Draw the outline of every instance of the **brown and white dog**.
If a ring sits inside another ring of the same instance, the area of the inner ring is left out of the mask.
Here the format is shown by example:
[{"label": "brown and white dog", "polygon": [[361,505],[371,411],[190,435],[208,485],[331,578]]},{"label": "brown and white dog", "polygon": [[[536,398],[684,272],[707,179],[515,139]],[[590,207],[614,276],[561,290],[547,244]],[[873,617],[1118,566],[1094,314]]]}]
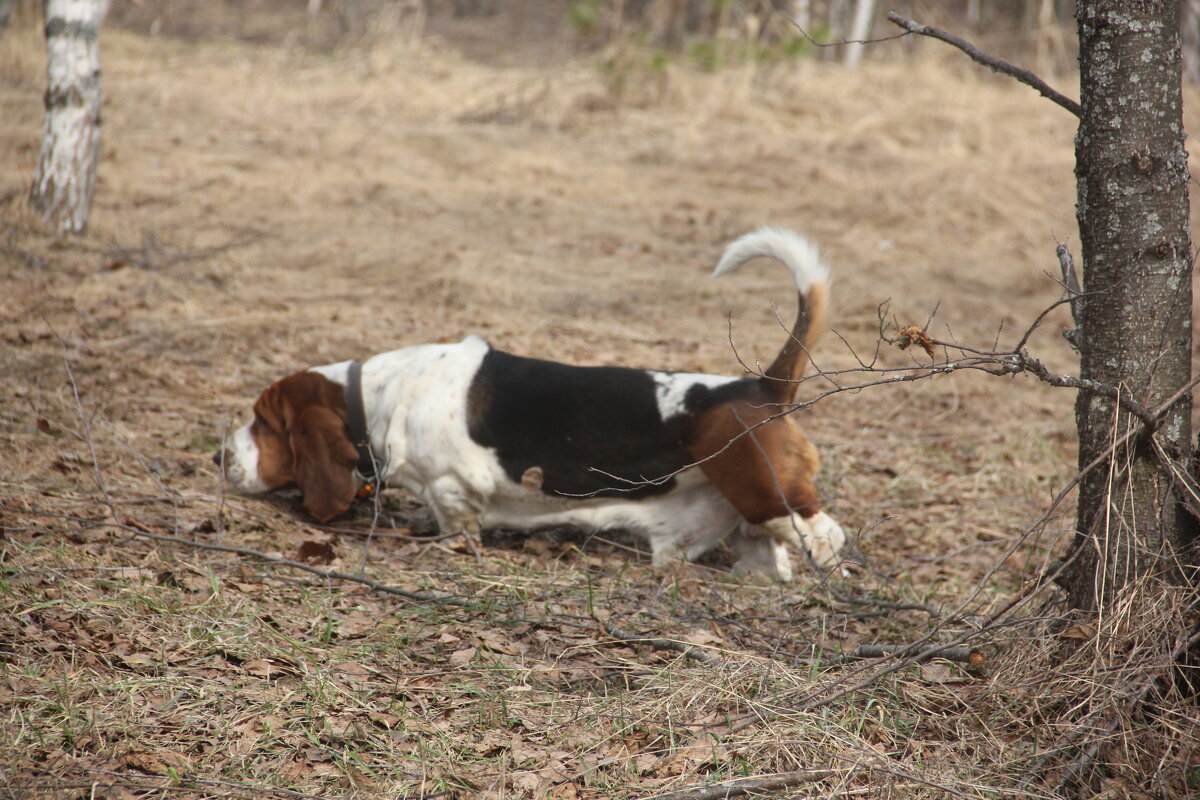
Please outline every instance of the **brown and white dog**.
[{"label": "brown and white dog", "polygon": [[[257,494],[296,483],[303,494],[303,509],[322,522],[350,508],[363,479],[360,454],[368,443],[381,485],[404,487],[430,506],[443,532],[477,535],[482,527],[536,528],[555,525],[627,529],[648,539],[655,565],[676,558],[693,559],[724,541],[735,555],[738,574],[761,571],[787,582],[793,575],[787,544],[805,548],[819,566],[832,567],[846,539],[841,527],[818,506],[818,453],[791,415],[779,416],[792,401],[827,311],[828,271],[814,246],[791,231],[765,226],[729,244],[713,275],[722,275],[761,255],[780,260],[796,278],[799,308],[792,333],[762,376],[738,378],[618,367],[579,367],[507,354],[474,335],[457,343],[418,345],[351,362],[316,367],[286,377],[266,388],[254,405],[254,420],[229,436],[216,458],[234,489]],[[365,428],[359,448],[352,440],[353,418],[359,405]]]}]

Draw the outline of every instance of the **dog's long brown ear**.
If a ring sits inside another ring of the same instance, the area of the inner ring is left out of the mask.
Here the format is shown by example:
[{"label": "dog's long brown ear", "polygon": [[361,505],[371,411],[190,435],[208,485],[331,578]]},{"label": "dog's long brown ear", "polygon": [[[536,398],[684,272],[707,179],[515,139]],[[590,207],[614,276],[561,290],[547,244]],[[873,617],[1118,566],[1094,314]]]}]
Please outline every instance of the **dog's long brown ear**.
[{"label": "dog's long brown ear", "polygon": [[[355,499],[357,484],[353,472],[359,458],[347,432],[345,400],[342,387],[320,374],[306,371],[287,376],[273,384],[260,398],[255,409],[265,428],[261,437],[260,453],[269,453],[271,465],[278,474],[275,484],[295,481],[304,496],[302,508],[322,523],[349,508]],[[260,454],[260,472],[264,469]]]},{"label": "dog's long brown ear", "polygon": [[358,460],[357,451],[347,435],[343,418],[332,409],[321,406],[311,406],[301,411],[289,427],[290,443],[294,459],[295,480],[303,494],[303,508],[320,522],[325,522],[348,509],[355,499],[357,487],[353,472]]}]

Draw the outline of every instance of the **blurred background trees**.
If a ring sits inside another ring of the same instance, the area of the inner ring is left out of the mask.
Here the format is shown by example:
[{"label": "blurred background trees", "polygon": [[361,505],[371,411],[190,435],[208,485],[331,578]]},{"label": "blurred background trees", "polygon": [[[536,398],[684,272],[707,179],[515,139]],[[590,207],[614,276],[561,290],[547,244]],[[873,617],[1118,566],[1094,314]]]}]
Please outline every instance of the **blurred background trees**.
[{"label": "blurred background trees", "polygon": [[[887,49],[819,48],[812,42],[829,43],[894,33],[883,17],[891,9],[967,36],[989,52],[1043,73],[1075,70],[1074,0],[908,0],[884,5],[875,0],[141,0],[113,0],[107,23],[148,33],[190,37],[218,33],[242,40],[294,43],[322,50],[390,36],[416,37],[429,33],[470,31],[501,18],[511,32],[512,45],[553,42],[574,53],[614,46],[636,46],[714,66],[731,59],[803,56],[848,61],[886,56]],[[1185,80],[1200,81],[1200,0],[1181,0]],[[8,18],[40,15],[41,0],[0,0],[0,32]],[[909,40],[904,47],[923,47],[929,44]]]},{"label": "blurred background trees", "polygon": [[[804,55],[837,60],[848,59],[845,48],[816,49],[807,38],[826,43],[892,33],[883,17],[889,9],[968,35],[991,52],[1041,70],[1074,69],[1073,0],[927,0],[882,4],[873,0],[139,0],[113,0],[107,24],[153,33],[187,37],[212,34],[214,30],[237,39],[291,42],[326,49],[372,37],[468,29],[485,18],[506,20],[517,46],[522,38],[559,39],[576,51],[626,42],[705,60],[721,42],[724,56]],[[1184,34],[1191,75],[1200,72],[1195,54],[1200,46],[1200,0],[1183,0]],[[15,18],[40,14],[41,0],[0,0],[0,30],[9,7]],[[865,58],[880,57],[868,49],[860,53]]]}]

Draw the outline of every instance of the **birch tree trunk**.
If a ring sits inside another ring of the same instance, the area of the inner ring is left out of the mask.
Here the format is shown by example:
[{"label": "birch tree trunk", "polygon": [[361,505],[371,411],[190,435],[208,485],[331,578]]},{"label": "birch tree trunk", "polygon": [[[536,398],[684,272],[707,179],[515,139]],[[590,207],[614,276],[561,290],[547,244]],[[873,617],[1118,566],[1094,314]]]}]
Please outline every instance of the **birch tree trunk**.
[{"label": "birch tree trunk", "polygon": [[811,22],[811,0],[791,0],[789,6],[788,15],[792,23],[802,31],[807,32],[810,30]]},{"label": "birch tree trunk", "polygon": [[868,37],[871,27],[875,6],[875,0],[857,0],[848,39],[851,43],[846,45],[843,58],[844,67],[855,68],[860,61],[864,45],[859,43]]},{"label": "birch tree trunk", "polygon": [[45,0],[48,84],[44,99],[45,117],[41,149],[30,197],[32,206],[65,232],[80,233],[86,228],[93,192],[100,133],[101,94],[98,38],[101,24],[108,7],[108,0]]},{"label": "birch tree trunk", "polygon": [[[1179,0],[1134,3],[1127,0],[1079,0],[1077,8],[1082,113],[1076,140],[1077,212],[1083,255],[1084,301],[1080,313],[1081,377],[1116,387],[1146,408],[1159,404],[1190,381],[1192,277],[1188,205],[1188,173],[1184,143],[1180,75]],[[1139,436],[1090,472],[1081,485],[1071,573],[1066,576],[1073,607],[1088,610],[1110,607],[1126,587],[1151,575],[1175,582],[1183,581],[1176,559],[1195,538],[1194,521],[1184,509],[1171,469],[1188,476],[1191,466],[1190,397],[1174,405],[1154,435],[1168,462],[1157,459],[1150,436]],[[1106,397],[1080,391],[1076,405],[1081,467],[1102,456],[1117,436],[1139,423]]]}]

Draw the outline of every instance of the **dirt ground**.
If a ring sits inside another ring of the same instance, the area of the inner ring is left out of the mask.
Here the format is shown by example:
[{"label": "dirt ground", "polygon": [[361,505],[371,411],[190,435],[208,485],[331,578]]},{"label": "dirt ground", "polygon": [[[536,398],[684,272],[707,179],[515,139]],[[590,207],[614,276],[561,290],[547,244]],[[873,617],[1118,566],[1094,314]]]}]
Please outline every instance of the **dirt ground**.
[{"label": "dirt ground", "polygon": [[[569,361],[733,374],[779,349],[794,300],[779,266],[759,263],[718,281],[707,277],[726,242],[764,222],[791,227],[818,241],[835,274],[832,327],[815,356],[824,371],[929,361],[878,343],[879,315],[976,348],[1010,345],[1058,297],[1056,239],[1076,247],[1071,116],[1025,89],[978,71],[933,47],[899,45],[853,72],[808,58],[702,72],[621,53],[602,69],[596,53],[496,62],[444,35],[409,36],[403,27],[323,53],[288,43],[155,36],[112,27],[103,33],[104,145],[88,235],[62,239],[33,219],[22,201],[36,162],[45,67],[36,22],[23,19],[0,40],[0,438],[0,558],[0,776],[10,797],[147,796],[637,797],[771,770],[832,769],[818,794],[848,791],[870,797],[1013,795],[1040,749],[1017,708],[1006,739],[996,703],[976,712],[969,693],[1006,685],[1006,672],[917,667],[802,718],[779,711],[832,690],[813,660],[866,643],[913,642],[931,630],[932,614],[879,604],[866,613],[849,595],[987,616],[1061,552],[1073,509],[1064,505],[1037,536],[1019,540],[1074,471],[1073,394],[1030,379],[964,374],[834,394],[798,412],[825,460],[821,487],[867,562],[829,584],[805,569],[791,587],[733,580],[718,553],[708,565],[656,571],[627,540],[494,536],[480,564],[453,541],[429,545],[376,534],[368,508],[323,529],[302,517],[291,500],[227,495],[210,460],[216,444],[269,381],[300,368],[478,332],[511,352]],[[456,598],[466,606],[413,602],[229,552],[198,550],[145,533],[308,560],[415,592]],[[1048,316],[1028,347],[1056,373],[1073,373],[1077,361],[1060,334],[1070,320],[1062,308]],[[741,666],[717,668],[656,646],[623,641],[613,630],[690,642]],[[384,497],[383,534],[423,529],[422,512],[398,493]],[[1188,94],[1188,128],[1197,129],[1197,95]],[[817,379],[800,390],[810,398],[830,387]],[[772,722],[737,727],[746,714]]]}]

